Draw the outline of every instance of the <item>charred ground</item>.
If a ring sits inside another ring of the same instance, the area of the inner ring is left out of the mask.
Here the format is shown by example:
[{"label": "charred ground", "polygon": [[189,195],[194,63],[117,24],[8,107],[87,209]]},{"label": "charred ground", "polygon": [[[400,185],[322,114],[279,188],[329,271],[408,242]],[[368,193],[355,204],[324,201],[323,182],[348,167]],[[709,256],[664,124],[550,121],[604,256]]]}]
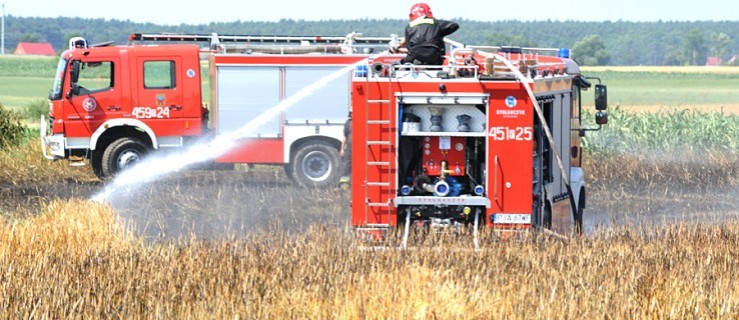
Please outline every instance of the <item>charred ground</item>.
[{"label": "charred ground", "polygon": [[[314,225],[347,228],[350,216],[348,195],[336,189],[299,188],[287,178],[280,167],[263,166],[252,169],[228,171],[183,171],[154,182],[123,190],[109,199],[110,204],[124,221],[148,239],[178,239],[183,237],[218,238],[225,235],[242,234],[274,227],[290,231],[303,231]],[[739,206],[735,200],[739,193],[739,161],[727,154],[719,157],[684,156],[678,160],[665,156],[626,155],[605,158],[590,158],[586,163],[588,178],[588,199],[584,222],[586,231],[622,226],[645,227],[682,221],[710,224],[739,220]],[[0,206],[5,213],[34,215],[43,204],[60,199],[88,199],[104,188],[105,183],[83,176],[55,181],[40,180],[30,181],[3,181],[0,185]]]}]

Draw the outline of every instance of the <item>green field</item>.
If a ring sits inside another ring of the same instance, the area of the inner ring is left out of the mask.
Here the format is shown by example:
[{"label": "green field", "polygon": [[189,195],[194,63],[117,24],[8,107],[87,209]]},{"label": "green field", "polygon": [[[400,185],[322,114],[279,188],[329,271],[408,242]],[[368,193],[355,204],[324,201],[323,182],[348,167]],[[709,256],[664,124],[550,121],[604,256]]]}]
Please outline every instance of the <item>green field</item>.
[{"label": "green field", "polygon": [[608,85],[609,93],[609,101],[611,106],[658,106],[681,107],[694,107],[704,105],[715,105],[735,108],[739,106],[739,67],[730,68],[735,72],[726,72],[727,68],[714,69],[710,68],[705,68],[697,70],[693,67],[664,69],[644,67],[642,71],[633,71],[633,67],[627,68],[592,68],[594,69],[584,68],[583,73],[589,76],[599,77]]},{"label": "green field", "polygon": [[47,99],[48,93],[51,87],[54,73],[58,59],[57,57],[29,57],[6,55],[0,57],[0,101],[4,106],[17,111],[29,104],[35,101]]},{"label": "green field", "polygon": [[51,87],[52,82],[51,78],[25,77],[18,77],[0,76],[0,103],[13,110],[19,110],[23,107],[34,101],[47,99],[48,93]]}]

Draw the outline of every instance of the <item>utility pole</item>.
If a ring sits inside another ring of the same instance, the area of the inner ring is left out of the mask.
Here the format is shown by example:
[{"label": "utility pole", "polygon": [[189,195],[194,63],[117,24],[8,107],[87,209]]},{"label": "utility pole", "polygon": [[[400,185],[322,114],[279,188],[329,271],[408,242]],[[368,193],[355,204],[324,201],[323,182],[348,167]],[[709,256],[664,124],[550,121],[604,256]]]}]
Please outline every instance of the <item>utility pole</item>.
[{"label": "utility pole", "polygon": [[4,26],[5,20],[5,5],[3,2],[2,7],[2,19],[0,35],[0,55],[4,55],[5,53],[5,37],[4,39],[5,34],[5,30]]}]

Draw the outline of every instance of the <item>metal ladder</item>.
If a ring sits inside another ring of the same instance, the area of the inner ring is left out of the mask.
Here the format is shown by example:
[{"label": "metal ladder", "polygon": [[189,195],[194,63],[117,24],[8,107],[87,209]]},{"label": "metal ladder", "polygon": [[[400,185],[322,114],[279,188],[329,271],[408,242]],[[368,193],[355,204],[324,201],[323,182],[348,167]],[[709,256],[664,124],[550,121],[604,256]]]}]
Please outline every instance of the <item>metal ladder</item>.
[{"label": "metal ladder", "polygon": [[224,53],[237,53],[256,52],[276,54],[287,53],[295,54],[300,53],[329,53],[354,54],[360,52],[362,48],[384,46],[398,38],[394,35],[387,37],[365,36],[355,31],[345,36],[281,36],[259,35],[220,35],[216,33],[206,34],[151,33],[134,33],[129,36],[129,42],[140,41],[170,42],[193,42],[208,43],[211,50],[219,49]]},{"label": "metal ladder", "polygon": [[[391,175],[391,160],[393,144],[393,132],[392,123],[393,107],[389,96],[385,99],[374,99],[371,89],[370,76],[367,76],[367,87],[365,111],[367,116],[365,128],[366,143],[365,148],[365,175],[364,202],[365,221],[369,221],[369,216],[372,211],[378,208],[386,211],[387,217],[382,223],[367,224],[363,229],[372,229],[387,232],[390,226],[391,205],[390,201],[393,194],[392,185],[390,181]],[[376,167],[381,174],[385,174],[387,181],[375,181],[377,177],[370,178],[370,171]],[[387,109],[381,112],[380,119],[373,119],[371,115],[376,114],[375,109],[384,107]],[[388,77],[388,95],[392,94],[392,77]],[[379,194],[379,198],[386,198],[386,200],[376,199],[371,199],[372,190]],[[384,152],[376,150],[380,147],[389,149]],[[387,159],[382,159],[382,153],[386,153]],[[385,135],[385,140],[381,137]]]}]

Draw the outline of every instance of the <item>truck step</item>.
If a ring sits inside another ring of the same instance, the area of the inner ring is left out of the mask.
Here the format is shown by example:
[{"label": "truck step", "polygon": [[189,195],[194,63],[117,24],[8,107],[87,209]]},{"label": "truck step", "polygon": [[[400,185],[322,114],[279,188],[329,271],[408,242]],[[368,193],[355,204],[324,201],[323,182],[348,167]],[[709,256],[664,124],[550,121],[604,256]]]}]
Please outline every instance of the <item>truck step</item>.
[{"label": "truck step", "polygon": [[367,103],[373,103],[377,104],[390,103],[390,100],[367,100]]},{"label": "truck step", "polygon": [[69,159],[69,165],[75,167],[87,166],[87,161],[86,157],[75,156],[71,156]]},{"label": "truck step", "polygon": [[390,164],[390,162],[367,162],[368,165],[373,166],[389,166]]}]

